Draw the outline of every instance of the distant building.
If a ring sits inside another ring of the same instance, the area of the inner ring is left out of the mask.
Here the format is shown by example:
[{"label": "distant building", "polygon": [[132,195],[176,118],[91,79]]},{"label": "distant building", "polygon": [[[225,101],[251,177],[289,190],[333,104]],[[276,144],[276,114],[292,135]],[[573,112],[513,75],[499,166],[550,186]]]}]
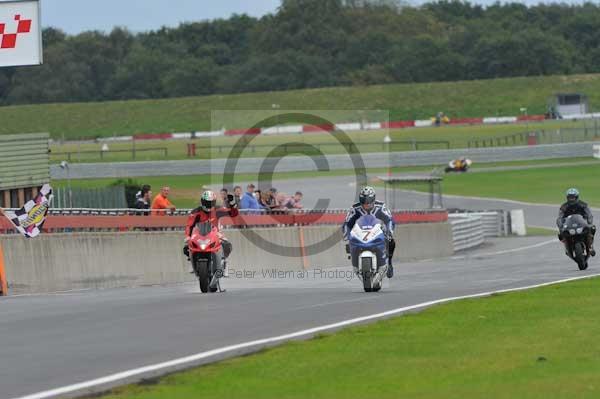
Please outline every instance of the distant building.
[{"label": "distant building", "polygon": [[589,106],[587,96],[581,93],[557,93],[549,100],[549,110],[554,112],[557,117],[562,117],[568,115],[579,115],[589,113]]},{"label": "distant building", "polygon": [[37,195],[39,187],[50,181],[49,164],[49,135],[45,132],[35,134],[0,135],[0,208],[17,208],[23,206],[25,202]]}]

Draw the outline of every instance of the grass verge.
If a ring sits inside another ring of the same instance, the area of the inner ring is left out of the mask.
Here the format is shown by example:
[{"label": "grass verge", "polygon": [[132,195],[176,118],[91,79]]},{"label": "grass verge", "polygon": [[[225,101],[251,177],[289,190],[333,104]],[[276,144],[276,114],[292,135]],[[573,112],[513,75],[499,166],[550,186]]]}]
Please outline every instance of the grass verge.
[{"label": "grass verge", "polygon": [[362,398],[368,397],[387,398],[595,398],[599,396],[600,352],[593,343],[600,332],[600,294],[598,279],[590,279],[516,293],[497,295],[484,299],[464,300],[431,308],[420,313],[407,315],[365,326],[356,327],[308,341],[290,343],[254,355],[229,360],[165,377],[152,386],[133,385],[117,389],[103,399],[180,399],[212,397],[227,398]]},{"label": "grass verge", "polygon": [[482,197],[502,198],[534,203],[543,203],[558,204],[564,202],[565,192],[570,187],[577,187],[581,193],[581,199],[594,206],[600,206],[600,187],[598,183],[600,176],[600,163],[596,165],[572,166],[561,168],[547,168],[524,170],[502,171],[455,175],[446,175],[443,184],[443,190],[445,194]]}]

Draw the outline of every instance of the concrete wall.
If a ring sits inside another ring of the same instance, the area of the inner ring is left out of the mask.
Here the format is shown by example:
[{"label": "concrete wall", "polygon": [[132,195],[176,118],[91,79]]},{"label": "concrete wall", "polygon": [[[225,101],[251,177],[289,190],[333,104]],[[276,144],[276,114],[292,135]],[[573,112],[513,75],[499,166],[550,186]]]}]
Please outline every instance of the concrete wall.
[{"label": "concrete wall", "polygon": [[[182,253],[182,232],[145,232],[140,233],[101,233],[49,234],[28,240],[16,235],[0,236],[0,241],[4,249],[6,272],[9,285],[9,294],[52,292],[66,290],[112,288],[116,287],[179,283],[196,280],[189,272],[191,268]],[[234,247],[230,262],[230,268],[238,270],[258,270],[275,268],[279,270],[300,270],[304,268],[324,268],[348,265],[339,228],[335,226],[258,229],[251,230],[258,236],[271,243],[264,248],[258,247],[240,230],[227,230],[227,235]],[[396,235],[398,244],[395,257],[397,261],[447,256],[453,254],[451,226],[447,223],[428,224],[398,225]],[[332,237],[333,246],[306,252],[303,259],[299,243],[302,234],[306,248]],[[288,246],[279,252],[275,250],[272,243]]]}]

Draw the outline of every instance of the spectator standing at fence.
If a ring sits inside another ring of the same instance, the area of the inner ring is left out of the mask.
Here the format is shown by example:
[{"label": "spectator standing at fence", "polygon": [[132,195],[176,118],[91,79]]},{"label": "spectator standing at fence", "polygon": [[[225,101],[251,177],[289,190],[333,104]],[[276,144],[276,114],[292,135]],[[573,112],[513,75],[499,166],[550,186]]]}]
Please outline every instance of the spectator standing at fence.
[{"label": "spectator standing at fence", "polygon": [[175,211],[176,207],[170,202],[168,198],[170,191],[170,187],[166,186],[162,188],[160,192],[154,199],[151,206],[153,214],[163,216],[167,214],[167,210]]},{"label": "spectator standing at fence", "polygon": [[151,186],[147,184],[146,184],[141,187],[141,188],[135,195],[136,203],[139,198],[141,198],[144,194],[144,193],[151,190]]},{"label": "spectator standing at fence", "polygon": [[226,188],[222,188],[220,191],[220,193],[219,198],[217,202],[217,206],[218,208],[223,207],[227,207],[228,201],[228,191]]},{"label": "spectator standing at fence", "polygon": [[138,198],[136,193],[137,200],[136,198],[135,208],[139,210],[138,215],[149,215],[150,213],[149,211],[152,199],[151,198],[152,193],[149,185],[144,185],[139,193],[140,195]]},{"label": "spectator standing at fence", "polygon": [[254,184],[250,183],[247,187],[247,191],[241,199],[240,204],[241,202],[241,209],[261,209],[254,195],[254,192],[255,188]]},{"label": "spectator standing at fence", "polygon": [[241,205],[242,191],[242,187],[240,186],[235,186],[234,189],[234,201],[235,201],[238,208],[239,210]]},{"label": "spectator standing at fence", "polygon": [[301,203],[303,196],[302,192],[298,191],[297,191],[294,196],[289,198],[283,205],[282,207],[288,209],[301,209],[304,207]]}]

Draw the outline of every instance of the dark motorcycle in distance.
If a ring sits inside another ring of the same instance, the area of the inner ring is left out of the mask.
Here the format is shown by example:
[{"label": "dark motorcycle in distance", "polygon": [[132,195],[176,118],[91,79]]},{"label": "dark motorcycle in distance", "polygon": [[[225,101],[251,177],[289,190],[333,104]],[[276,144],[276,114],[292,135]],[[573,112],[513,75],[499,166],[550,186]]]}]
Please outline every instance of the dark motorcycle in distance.
[{"label": "dark motorcycle in distance", "polygon": [[566,218],[560,230],[562,240],[566,245],[566,254],[577,263],[580,270],[586,270],[588,267],[588,262],[590,255],[587,246],[587,239],[590,227],[585,219],[579,213],[574,215],[571,215]]}]

